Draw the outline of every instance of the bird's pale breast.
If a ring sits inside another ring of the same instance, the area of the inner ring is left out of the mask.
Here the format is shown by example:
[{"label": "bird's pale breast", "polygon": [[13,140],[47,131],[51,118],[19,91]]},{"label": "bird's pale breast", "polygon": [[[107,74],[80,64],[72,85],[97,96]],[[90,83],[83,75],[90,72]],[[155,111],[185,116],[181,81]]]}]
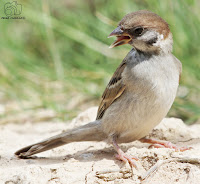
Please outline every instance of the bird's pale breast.
[{"label": "bird's pale breast", "polygon": [[[127,56],[127,60],[129,67],[126,67],[123,73],[123,78],[124,82],[127,87],[123,95],[108,108],[104,115],[102,119],[103,130],[109,135],[118,135],[118,142],[129,142],[134,140],[139,139],[145,136],[165,117],[169,110],[175,98],[178,85],[179,76],[178,75],[177,67],[174,61],[174,57],[172,55],[164,56],[153,56],[150,58],[141,57],[140,55],[141,60],[134,57],[138,57],[135,52],[130,52]],[[168,63],[166,66],[166,62]]]}]

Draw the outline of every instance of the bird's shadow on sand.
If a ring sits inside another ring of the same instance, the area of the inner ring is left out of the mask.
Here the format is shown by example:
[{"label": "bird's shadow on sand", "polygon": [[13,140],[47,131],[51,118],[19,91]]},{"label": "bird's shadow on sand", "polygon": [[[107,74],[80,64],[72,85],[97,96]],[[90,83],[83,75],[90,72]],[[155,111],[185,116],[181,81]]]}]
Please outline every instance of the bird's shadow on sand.
[{"label": "bird's shadow on sand", "polygon": [[[68,161],[72,159],[76,160],[80,162],[94,162],[100,161],[103,159],[113,160],[119,167],[122,167],[125,163],[116,159],[115,157],[116,153],[112,146],[100,149],[90,149],[94,147],[92,146],[90,146],[85,149],[75,152],[77,153],[72,154],[68,154],[64,156],[48,157],[31,156],[27,158],[24,160],[27,164],[42,165],[50,165],[68,162]],[[137,147],[134,145],[125,145],[125,144],[119,147],[125,152],[132,147]],[[140,147],[139,145],[138,148]]]},{"label": "bird's shadow on sand", "polygon": [[[92,146],[90,146],[84,149],[72,154],[68,154],[63,156],[50,157],[46,157],[32,156],[24,160],[27,164],[42,165],[51,165],[55,164],[64,163],[74,159],[75,160],[81,162],[94,162],[100,161],[103,159],[112,160],[120,167],[121,167],[125,164],[124,163],[116,159],[115,156],[116,152],[111,145],[108,147],[107,147],[100,149],[94,149],[94,147]],[[140,141],[136,141],[128,144],[124,144],[120,145],[121,149],[125,152],[130,149],[130,148],[135,147],[138,149],[146,147],[147,149],[149,146],[149,144],[138,142]],[[192,139],[190,140],[183,143],[187,145],[188,145],[188,142],[191,145],[199,144],[199,139]]]}]

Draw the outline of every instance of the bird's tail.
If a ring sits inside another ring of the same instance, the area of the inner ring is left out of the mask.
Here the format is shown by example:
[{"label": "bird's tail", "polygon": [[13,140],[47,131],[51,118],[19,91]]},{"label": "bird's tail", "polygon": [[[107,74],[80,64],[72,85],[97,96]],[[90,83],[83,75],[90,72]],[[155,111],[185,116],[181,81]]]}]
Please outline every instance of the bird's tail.
[{"label": "bird's tail", "polygon": [[16,155],[21,158],[26,158],[32,155],[42,152],[46,151],[53,148],[58,147],[71,142],[91,141],[101,141],[105,139],[106,137],[104,133],[102,131],[100,127],[100,123],[99,121],[95,121],[93,122],[92,122],[74,129],[70,130],[60,134],[49,138],[43,141],[39,142],[35,144],[30,145],[19,150],[15,152],[15,156]]}]

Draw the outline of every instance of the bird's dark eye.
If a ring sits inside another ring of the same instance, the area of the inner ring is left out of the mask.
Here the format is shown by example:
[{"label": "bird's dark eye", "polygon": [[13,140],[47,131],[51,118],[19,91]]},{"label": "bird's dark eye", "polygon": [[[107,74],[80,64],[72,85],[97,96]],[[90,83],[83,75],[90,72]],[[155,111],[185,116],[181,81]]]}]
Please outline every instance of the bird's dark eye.
[{"label": "bird's dark eye", "polygon": [[143,33],[144,29],[145,28],[139,27],[134,29],[134,34],[138,36],[139,36]]}]

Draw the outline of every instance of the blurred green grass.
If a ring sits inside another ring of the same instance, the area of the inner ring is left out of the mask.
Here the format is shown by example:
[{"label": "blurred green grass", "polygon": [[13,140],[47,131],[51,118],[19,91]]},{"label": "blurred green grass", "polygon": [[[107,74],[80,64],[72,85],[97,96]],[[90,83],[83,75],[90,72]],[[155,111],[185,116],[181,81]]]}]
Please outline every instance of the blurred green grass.
[{"label": "blurred green grass", "polygon": [[[200,19],[199,12],[200,2],[197,0],[162,1],[152,0],[118,0],[114,1],[98,0],[87,0],[83,1],[79,0],[52,1],[42,0],[28,1],[18,0],[17,2],[22,5],[23,10],[21,16],[25,16],[26,20],[4,20],[0,19],[1,30],[0,43],[0,52],[1,56],[0,69],[0,103],[6,107],[5,113],[0,116],[8,116],[14,113],[42,108],[52,109],[56,111],[57,117],[65,120],[74,117],[79,112],[87,107],[99,104],[101,95],[111,76],[115,69],[130,49],[129,45],[111,49],[107,48],[114,40],[106,38],[113,29],[114,29],[118,22],[125,14],[142,9],[147,9],[158,14],[166,20],[169,24],[174,37],[174,54],[183,64],[183,71],[179,94],[168,116],[173,116],[182,118],[187,123],[191,123],[200,119],[200,44],[199,38],[200,28]],[[0,16],[5,16],[3,7],[7,0],[0,1]]]}]

